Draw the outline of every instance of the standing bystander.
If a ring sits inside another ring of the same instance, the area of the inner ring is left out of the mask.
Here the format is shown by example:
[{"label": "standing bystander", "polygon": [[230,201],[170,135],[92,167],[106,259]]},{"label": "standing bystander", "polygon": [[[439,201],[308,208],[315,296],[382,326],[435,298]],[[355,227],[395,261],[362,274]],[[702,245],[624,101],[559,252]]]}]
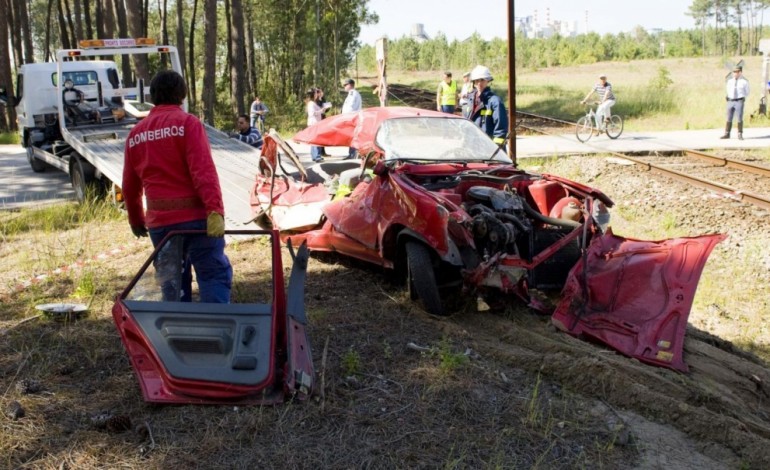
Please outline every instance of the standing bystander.
[{"label": "standing bystander", "polygon": [[444,73],[444,77],[442,81],[440,81],[438,85],[436,98],[438,111],[452,114],[454,113],[457,100],[457,83],[452,78],[452,73],[448,71]]},{"label": "standing bystander", "polygon": [[261,133],[265,133],[264,129],[265,115],[269,112],[269,108],[262,102],[259,96],[255,96],[255,98],[250,107],[250,126],[258,129]]},{"label": "standing bystander", "polygon": [[[307,125],[308,127],[316,124],[322,120],[322,109],[316,102],[317,93],[316,89],[311,87],[306,93],[305,103],[307,118]],[[321,155],[322,147],[312,145],[311,148],[311,157],[313,162],[320,162],[325,161]]]},{"label": "standing bystander", "polygon": [[[360,93],[355,88],[355,81],[348,77],[344,82],[344,88],[347,93],[347,95],[342,107],[342,113],[359,112],[362,108],[362,99]],[[356,157],[357,153],[357,149],[350,147],[349,150],[349,154],[343,159],[351,159]]]},{"label": "standing bystander", "polygon": [[742,74],[742,66],[735,66],[733,70],[733,76],[726,82],[726,118],[725,133],[719,139],[729,139],[731,131],[734,115],[737,117],[738,131],[738,139],[743,141],[743,115],[745,99],[749,94],[749,82]]},{"label": "standing bystander", "polygon": [[[192,265],[196,273],[201,302],[229,303],[232,279],[232,267],[224,252],[225,240],[224,208],[219,180],[206,133],[199,119],[183,110],[181,106],[187,94],[187,87],[183,77],[177,72],[166,70],[155,75],[151,82],[151,96],[154,106],[147,117],[139,122],[130,132],[126,141],[122,189],[130,226],[136,237],[150,237],[155,247],[169,232],[180,230],[205,230],[206,234],[186,234],[176,236],[162,248],[155,261],[156,272],[166,301],[191,301]],[[146,213],[142,204],[142,195],[146,197]]]},{"label": "standing bystander", "polygon": [[473,106],[469,118],[497,144],[505,151],[505,142],[508,131],[508,118],[505,106],[502,101],[492,90],[489,85],[493,78],[489,69],[479,64],[471,72],[470,78],[475,88],[468,97]]}]

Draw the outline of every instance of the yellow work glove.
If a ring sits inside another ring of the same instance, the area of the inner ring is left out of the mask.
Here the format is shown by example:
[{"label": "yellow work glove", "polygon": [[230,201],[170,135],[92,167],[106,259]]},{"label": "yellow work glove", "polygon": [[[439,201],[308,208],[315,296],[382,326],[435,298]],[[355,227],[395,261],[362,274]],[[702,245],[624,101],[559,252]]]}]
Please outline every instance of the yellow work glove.
[{"label": "yellow work glove", "polygon": [[207,235],[210,237],[223,237],[225,232],[225,224],[224,220],[223,215],[216,212],[210,212],[207,218]]}]

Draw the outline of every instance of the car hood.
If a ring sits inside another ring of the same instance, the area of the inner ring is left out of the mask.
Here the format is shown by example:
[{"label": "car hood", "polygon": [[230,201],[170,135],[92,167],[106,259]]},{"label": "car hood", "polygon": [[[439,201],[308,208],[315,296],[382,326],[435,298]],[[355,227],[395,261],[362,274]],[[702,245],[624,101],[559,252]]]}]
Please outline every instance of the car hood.
[{"label": "car hood", "polygon": [[445,113],[410,107],[375,107],[364,109],[358,112],[342,114],[327,118],[299,132],[292,137],[294,141],[321,146],[344,146],[356,148],[361,154],[365,154],[372,150],[380,150],[375,145],[375,138],[380,125],[384,120],[397,118],[421,116],[463,119],[462,117]]}]

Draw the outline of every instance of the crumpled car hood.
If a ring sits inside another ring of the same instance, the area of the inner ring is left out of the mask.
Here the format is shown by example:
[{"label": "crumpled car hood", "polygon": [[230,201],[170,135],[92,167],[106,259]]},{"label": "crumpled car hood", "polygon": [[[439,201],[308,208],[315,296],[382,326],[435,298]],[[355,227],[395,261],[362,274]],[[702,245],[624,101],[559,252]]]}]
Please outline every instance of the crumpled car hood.
[{"label": "crumpled car hood", "polygon": [[707,259],[715,245],[727,237],[721,234],[653,241],[644,241],[617,237],[610,232],[592,241],[585,256],[570,272],[562,294],[562,299],[551,319],[558,328],[571,334],[602,343],[626,355],[647,363],[686,372],[688,368],[682,357],[685,331],[697,285]]}]

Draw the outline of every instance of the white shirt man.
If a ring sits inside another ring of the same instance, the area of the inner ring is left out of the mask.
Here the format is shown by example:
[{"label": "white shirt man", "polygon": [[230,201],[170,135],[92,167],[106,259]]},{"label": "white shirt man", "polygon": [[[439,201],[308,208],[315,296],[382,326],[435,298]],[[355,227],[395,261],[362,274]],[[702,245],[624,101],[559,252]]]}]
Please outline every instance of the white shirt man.
[{"label": "white shirt man", "polygon": [[344,88],[348,93],[342,107],[342,113],[355,112],[361,110],[362,106],[362,101],[360,93],[355,89],[355,83],[353,79],[348,78],[344,82]]},{"label": "white shirt man", "polygon": [[[348,93],[342,107],[342,114],[356,112],[360,111],[362,107],[362,101],[360,93],[355,88],[355,83],[353,79],[349,78],[344,81],[344,88]],[[356,157],[357,153],[357,149],[350,147],[348,156],[344,159],[352,159]]]},{"label": "white shirt man", "polygon": [[743,141],[743,113],[745,100],[749,94],[749,83],[747,79],[742,76],[742,67],[736,66],[733,71],[733,76],[726,82],[726,101],[727,105],[726,114],[726,122],[725,133],[720,139],[729,139],[734,115],[737,115],[738,127],[738,139]]}]

